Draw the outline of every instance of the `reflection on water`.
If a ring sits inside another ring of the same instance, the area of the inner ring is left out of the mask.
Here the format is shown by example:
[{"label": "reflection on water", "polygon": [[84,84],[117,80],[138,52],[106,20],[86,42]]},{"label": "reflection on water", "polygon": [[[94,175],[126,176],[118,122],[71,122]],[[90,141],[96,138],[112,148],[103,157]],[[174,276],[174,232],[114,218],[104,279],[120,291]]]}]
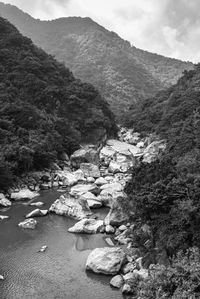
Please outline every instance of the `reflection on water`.
[{"label": "reflection on water", "polygon": [[[34,208],[20,203],[15,203],[10,209],[0,209],[0,214],[10,216],[10,219],[0,223],[0,274],[4,275],[5,280],[0,282],[0,299],[49,299],[53,298],[62,299],[99,299],[118,299],[122,298],[121,293],[110,288],[109,283],[110,278],[102,275],[96,275],[90,272],[85,273],[85,263],[90,250],[94,248],[108,246],[105,241],[106,237],[102,234],[92,235],[74,234],[68,233],[67,229],[73,225],[75,221],[71,219],[51,214],[45,217],[38,218],[38,225],[35,230],[23,230],[16,225],[25,218],[23,217]],[[45,201],[44,209],[48,208],[51,204],[60,194],[55,191],[43,192],[41,196],[34,201]],[[97,210],[98,218],[103,219],[108,210]],[[43,245],[47,245],[48,247],[45,253],[38,253],[38,251]]]}]

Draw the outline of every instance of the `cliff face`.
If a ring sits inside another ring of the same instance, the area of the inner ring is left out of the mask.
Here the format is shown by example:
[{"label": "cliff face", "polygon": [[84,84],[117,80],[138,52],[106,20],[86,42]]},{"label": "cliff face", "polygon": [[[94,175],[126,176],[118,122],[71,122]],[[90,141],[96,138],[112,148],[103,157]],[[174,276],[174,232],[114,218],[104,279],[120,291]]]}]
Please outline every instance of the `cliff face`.
[{"label": "cliff face", "polygon": [[122,39],[115,33],[107,30],[88,18],[69,17],[51,21],[43,21],[37,20],[13,6],[0,3],[0,14],[6,18],[11,22],[25,35],[31,38],[35,44],[39,46],[62,62],[72,70],[76,77],[86,82],[89,82],[99,89],[111,106],[112,110],[118,118],[125,114],[133,103],[139,102],[145,98],[156,94],[158,91],[175,83],[185,69],[192,69],[194,64],[184,62],[174,59],[167,58],[162,56],[144,51],[131,46],[130,43]]}]

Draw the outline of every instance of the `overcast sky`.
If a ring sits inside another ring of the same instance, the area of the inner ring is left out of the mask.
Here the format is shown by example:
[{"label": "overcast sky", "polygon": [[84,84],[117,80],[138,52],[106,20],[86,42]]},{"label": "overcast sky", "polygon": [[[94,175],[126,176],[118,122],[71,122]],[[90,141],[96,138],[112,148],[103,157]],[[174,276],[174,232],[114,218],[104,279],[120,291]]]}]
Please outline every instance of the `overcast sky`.
[{"label": "overcast sky", "polygon": [[123,38],[130,41],[132,45],[143,49],[184,60],[189,60],[195,62],[200,61],[200,0],[0,0],[5,3],[9,3],[17,6],[34,17],[42,19],[53,19],[66,16],[87,16],[91,18],[108,29],[116,32]]}]

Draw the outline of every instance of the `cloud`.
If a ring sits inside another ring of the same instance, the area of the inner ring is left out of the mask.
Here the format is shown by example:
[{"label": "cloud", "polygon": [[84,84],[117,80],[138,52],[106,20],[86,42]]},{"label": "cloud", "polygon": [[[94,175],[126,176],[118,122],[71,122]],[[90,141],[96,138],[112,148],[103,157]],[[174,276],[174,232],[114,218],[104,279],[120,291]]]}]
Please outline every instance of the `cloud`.
[{"label": "cloud", "polygon": [[114,31],[124,38],[130,41],[132,45],[137,47],[164,55],[177,58],[184,60],[190,60],[195,62],[200,61],[200,17],[199,19],[200,4],[200,0],[34,0],[30,1],[26,0],[2,0],[5,2],[15,5],[37,18],[46,19],[52,19],[67,16],[87,16],[91,18],[108,29]]}]

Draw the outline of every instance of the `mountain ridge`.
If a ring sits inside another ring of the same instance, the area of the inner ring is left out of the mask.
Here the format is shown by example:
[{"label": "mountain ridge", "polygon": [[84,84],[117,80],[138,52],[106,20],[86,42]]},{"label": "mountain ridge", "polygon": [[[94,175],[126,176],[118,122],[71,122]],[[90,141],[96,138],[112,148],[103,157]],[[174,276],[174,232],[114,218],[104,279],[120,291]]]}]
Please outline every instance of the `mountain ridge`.
[{"label": "mountain ridge", "polygon": [[124,40],[117,34],[105,28],[89,18],[73,17],[63,18],[47,21],[43,21],[33,18],[16,7],[0,3],[0,13],[11,22],[25,35],[31,38],[35,44],[43,48],[45,51],[54,56],[72,70],[75,76],[83,81],[91,83],[99,90],[109,103],[116,116],[120,119],[123,114],[126,114],[131,105],[155,94],[164,88],[176,83],[184,70],[193,69],[193,64],[189,62],[184,62],[171,58],[167,58],[163,56],[138,49],[130,44],[130,42]]}]

